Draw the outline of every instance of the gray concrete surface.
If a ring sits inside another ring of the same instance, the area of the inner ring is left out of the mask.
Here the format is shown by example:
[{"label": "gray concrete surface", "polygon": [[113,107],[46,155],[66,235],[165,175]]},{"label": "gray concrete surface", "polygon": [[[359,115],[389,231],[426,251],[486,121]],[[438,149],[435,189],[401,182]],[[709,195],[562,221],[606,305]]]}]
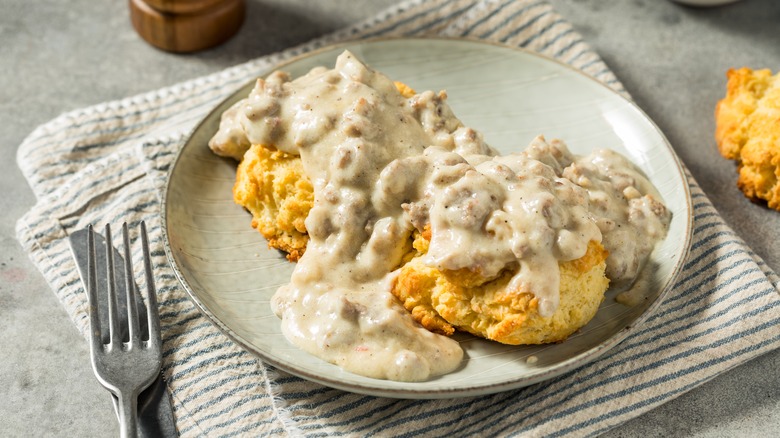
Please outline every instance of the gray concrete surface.
[{"label": "gray concrete surface", "polygon": [[[125,1],[0,0],[0,146],[5,159],[0,160],[0,320],[0,436],[112,436],[118,431],[107,394],[94,379],[89,366],[87,347],[42,279],[14,239],[14,222],[36,201],[15,164],[15,150],[28,132],[64,111],[143,92],[216,71],[226,67],[295,44],[369,16],[396,2],[392,0],[361,2],[326,0],[317,1],[249,0],[248,21],[236,37],[220,48],[185,57],[160,52],[141,42],[129,25]],[[734,186],[736,177],[733,164],[718,157],[712,138],[714,103],[724,94],[725,72],[731,66],[769,67],[780,71],[780,2],[773,0],[744,0],[733,5],[711,9],[686,8],[666,1],[550,0],[604,58],[642,108],[656,121],[725,218],[767,263],[780,272],[780,214],[745,200]],[[612,437],[690,436],[699,437],[780,436],[780,350],[758,358],[606,434]]]}]

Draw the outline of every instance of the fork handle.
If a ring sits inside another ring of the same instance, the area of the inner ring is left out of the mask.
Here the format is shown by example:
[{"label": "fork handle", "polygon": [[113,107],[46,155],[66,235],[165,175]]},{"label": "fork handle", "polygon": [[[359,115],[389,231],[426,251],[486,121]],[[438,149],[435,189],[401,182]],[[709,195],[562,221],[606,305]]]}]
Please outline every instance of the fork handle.
[{"label": "fork handle", "polygon": [[120,434],[122,438],[138,438],[137,417],[137,396],[123,392],[118,395],[119,407],[119,412]]}]

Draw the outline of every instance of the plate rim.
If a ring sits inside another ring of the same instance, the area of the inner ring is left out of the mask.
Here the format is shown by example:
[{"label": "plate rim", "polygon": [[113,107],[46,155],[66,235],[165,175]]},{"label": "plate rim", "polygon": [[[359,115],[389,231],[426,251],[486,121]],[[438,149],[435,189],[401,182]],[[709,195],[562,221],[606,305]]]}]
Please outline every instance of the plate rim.
[{"label": "plate rim", "polygon": [[[689,254],[692,240],[693,210],[690,188],[683,163],[658,125],[634,102],[599,80],[572,66],[549,56],[520,47],[514,47],[494,42],[465,37],[419,36],[415,37],[383,37],[346,41],[322,46],[268,65],[260,69],[255,77],[242,84],[218,103],[184,136],[185,140],[177,151],[166,173],[160,199],[160,210],[162,238],[166,258],[180,285],[198,310],[224,334],[243,349],[265,362],[293,375],[334,388],[361,394],[396,398],[427,399],[479,396],[517,389],[538,383],[566,373],[580,366],[593,362],[624,340],[655,313],[671,291],[683,268]],[[682,185],[686,217],[684,225],[684,237],[679,257],[671,271],[664,287],[653,302],[629,325],[616,332],[603,342],[557,364],[551,368],[535,375],[511,379],[501,382],[464,387],[430,389],[369,387],[323,377],[298,369],[292,369],[286,364],[261,351],[235,332],[208,309],[192,290],[173,253],[168,232],[168,200],[171,178],[186,148],[195,133],[227,102],[235,99],[240,91],[254,83],[259,78],[304,59],[341,48],[404,41],[429,41],[465,43],[490,46],[531,56],[545,62],[551,62],[601,87],[637,112],[653,129],[669,152]]]}]

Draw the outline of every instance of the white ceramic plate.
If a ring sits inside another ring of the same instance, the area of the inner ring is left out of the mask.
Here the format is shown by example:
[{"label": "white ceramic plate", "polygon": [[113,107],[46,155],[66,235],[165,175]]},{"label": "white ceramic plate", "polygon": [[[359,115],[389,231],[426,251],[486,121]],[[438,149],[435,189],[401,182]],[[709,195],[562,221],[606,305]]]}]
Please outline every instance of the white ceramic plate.
[{"label": "white ceramic plate", "polygon": [[437,398],[478,395],[517,388],[551,378],[597,358],[631,333],[653,310],[670,289],[690,244],[691,202],[681,165],[661,132],[639,108],[600,83],[567,66],[532,53],[473,41],[429,39],[397,39],[354,43],[322,49],[278,66],[297,77],[317,65],[332,67],[337,55],[346,47],[371,66],[419,91],[447,89],[451,107],[464,123],[483,132],[488,143],[503,152],[523,149],[537,133],[564,140],[573,152],[583,154],[594,148],[612,148],[629,157],[648,174],[674,215],[668,236],[656,249],[644,273],[647,299],[631,308],[614,302],[617,291],[611,290],[594,320],[562,344],[518,348],[459,334],[458,338],[465,351],[464,364],[455,372],[423,383],[406,383],[373,379],[346,372],[292,346],[281,333],[280,322],[270,309],[269,300],[278,286],[288,281],[293,266],[276,251],[268,250],[265,241],[250,225],[250,215],[231,201],[236,163],[212,155],[206,143],[216,131],[221,113],[237,100],[247,96],[253,84],[248,84],[219,106],[196,128],[171,167],[163,204],[165,246],[170,261],[180,281],[200,310],[231,338],[266,361],[282,370],[332,387],[373,395],[410,398]]}]

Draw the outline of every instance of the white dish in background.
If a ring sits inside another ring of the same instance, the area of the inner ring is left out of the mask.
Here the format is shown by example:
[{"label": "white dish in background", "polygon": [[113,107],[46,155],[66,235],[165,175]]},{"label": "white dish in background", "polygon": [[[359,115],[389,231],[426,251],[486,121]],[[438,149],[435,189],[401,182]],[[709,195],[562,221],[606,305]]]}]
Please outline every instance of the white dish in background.
[{"label": "white dish in background", "polygon": [[740,0],[671,0],[674,2],[690,6],[706,7],[715,6],[720,6],[736,2]]},{"label": "white dish in background", "polygon": [[217,129],[221,113],[234,102],[246,96],[254,84],[248,84],[219,106],[196,128],[171,167],[163,201],[163,221],[166,252],[178,278],[200,310],[231,338],[270,364],[288,372],[336,388],[373,395],[409,398],[441,398],[479,395],[513,389],[549,379],[595,359],[632,333],[654,311],[664,294],[668,293],[687,253],[691,235],[691,201],[681,164],[660,131],[638,107],[597,81],[565,65],[533,53],[475,41],[440,39],[392,39],[350,43],[318,50],[278,66],[296,77],[319,65],[332,66],[337,55],[348,48],[370,66],[420,91],[446,89],[454,112],[467,125],[483,132],[488,143],[504,153],[524,148],[537,134],[563,139],[574,153],[584,154],[595,148],[610,148],[624,154],[645,171],[674,215],[668,237],[658,245],[644,274],[648,299],[632,307],[615,303],[616,291],[611,289],[594,320],[563,343],[540,346],[508,346],[466,335],[456,335],[466,353],[463,365],[455,372],[426,382],[408,383],[373,379],[346,372],[291,345],[282,335],[278,318],[272,312],[268,302],[278,286],[288,281],[293,267],[278,251],[268,249],[263,238],[250,225],[250,215],[231,201],[236,163],[212,155],[206,144]]}]

